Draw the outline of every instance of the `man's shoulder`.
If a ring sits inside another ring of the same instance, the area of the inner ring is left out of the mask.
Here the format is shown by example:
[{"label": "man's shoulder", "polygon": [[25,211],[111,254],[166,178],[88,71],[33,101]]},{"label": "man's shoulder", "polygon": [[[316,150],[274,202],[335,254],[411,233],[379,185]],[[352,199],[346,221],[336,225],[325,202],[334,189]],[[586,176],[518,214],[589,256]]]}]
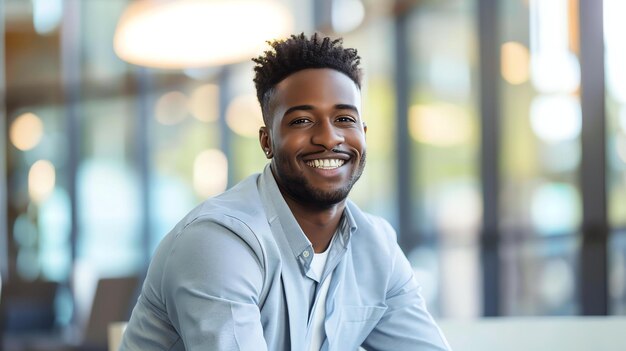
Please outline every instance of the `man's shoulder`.
[{"label": "man's shoulder", "polygon": [[397,256],[400,251],[398,246],[396,232],[389,222],[381,216],[375,215],[361,210],[355,204],[350,202],[348,208],[357,228],[355,232],[351,235],[350,243],[352,254],[352,258],[356,263],[360,267],[366,272],[375,272],[380,279],[384,280],[392,274],[393,270],[393,266]]},{"label": "man's shoulder", "polygon": [[361,209],[357,204],[350,200],[347,201],[347,206],[351,214],[356,222],[364,222],[367,224],[378,226],[383,226],[387,229],[391,229],[393,230],[389,222],[384,218],[378,215],[367,212]]},{"label": "man's shoulder", "polygon": [[380,216],[363,211],[353,201],[347,201],[348,206],[347,206],[354,221],[358,228],[357,230],[360,234],[360,236],[378,242],[382,241],[395,243],[397,239],[395,230],[387,220]]},{"label": "man's shoulder", "polygon": [[201,217],[219,217],[223,216],[240,218],[253,216],[262,214],[262,203],[258,192],[257,181],[260,174],[254,174],[243,180],[224,192],[214,197],[208,198],[191,211],[188,216],[191,220]]},{"label": "man's shoulder", "polygon": [[193,224],[199,224],[209,226],[218,226],[223,227],[237,234],[255,234],[258,232],[262,232],[267,223],[266,217],[258,191],[257,185],[258,173],[250,176],[221,194],[205,200],[189,212],[185,217],[181,219],[172,232],[176,236],[184,232],[186,227]]},{"label": "man's shoulder", "polygon": [[273,247],[271,231],[257,188],[258,173],[245,179],[230,189],[219,195],[208,199],[197,206],[178,222],[168,235],[166,241],[172,245],[176,242],[186,241],[201,242],[211,242],[216,235],[234,235],[247,244],[259,256],[261,252]]}]

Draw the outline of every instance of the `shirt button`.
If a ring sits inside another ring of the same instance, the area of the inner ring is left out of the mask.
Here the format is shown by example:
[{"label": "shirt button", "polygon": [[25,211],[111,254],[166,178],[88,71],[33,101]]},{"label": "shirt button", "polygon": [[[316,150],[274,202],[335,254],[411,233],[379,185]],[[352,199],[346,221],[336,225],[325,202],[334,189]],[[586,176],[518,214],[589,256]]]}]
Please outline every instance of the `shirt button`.
[{"label": "shirt button", "polygon": [[310,254],[311,253],[307,250],[303,252],[303,256],[306,258],[308,258]]}]

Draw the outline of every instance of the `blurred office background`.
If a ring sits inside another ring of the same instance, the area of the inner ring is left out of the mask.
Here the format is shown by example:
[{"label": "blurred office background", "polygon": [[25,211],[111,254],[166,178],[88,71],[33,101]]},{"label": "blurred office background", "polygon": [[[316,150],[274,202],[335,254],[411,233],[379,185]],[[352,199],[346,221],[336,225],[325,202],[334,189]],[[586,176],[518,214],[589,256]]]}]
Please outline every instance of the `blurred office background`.
[{"label": "blurred office background", "polygon": [[[414,268],[432,313],[438,318],[476,318],[484,316],[626,315],[626,40],[626,1],[614,0],[264,0],[262,6],[279,5],[279,18],[259,18],[262,11],[243,8],[235,15],[214,19],[218,29],[178,34],[177,29],[195,30],[174,18],[160,18],[160,31],[145,32],[142,38],[169,53],[178,52],[165,37],[174,32],[179,42],[214,51],[225,50],[220,45],[240,43],[238,30],[258,32],[271,24],[283,22],[289,33],[318,31],[343,38],[346,46],[358,48],[365,72],[364,117],[368,125],[368,164],[364,175],[351,196],[365,210],[386,217],[398,231],[399,241]],[[266,161],[257,142],[261,117],[252,82],[252,55],[211,64],[154,62],[138,65],[124,61],[113,47],[120,18],[134,1],[126,0],[0,0],[0,160],[0,271],[2,278],[0,319],[4,349],[25,350],[52,344],[35,341],[46,333],[61,335],[59,346],[69,340],[85,344],[91,327],[104,331],[107,320],[98,321],[98,313],[108,312],[112,320],[126,317],[155,246],[176,222],[195,205],[263,168]]]}]

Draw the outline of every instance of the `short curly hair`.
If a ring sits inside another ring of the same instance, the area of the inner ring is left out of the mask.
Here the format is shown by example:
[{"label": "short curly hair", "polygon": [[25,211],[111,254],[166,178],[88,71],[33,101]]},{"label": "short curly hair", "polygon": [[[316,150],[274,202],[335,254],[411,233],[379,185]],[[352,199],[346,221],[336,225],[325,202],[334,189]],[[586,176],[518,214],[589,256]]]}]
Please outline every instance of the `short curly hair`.
[{"label": "short curly hair", "polygon": [[313,68],[331,68],[343,73],[349,77],[360,89],[361,85],[362,71],[360,67],[360,57],[355,49],[342,47],[343,42],[342,38],[332,39],[328,37],[321,37],[315,32],[309,39],[302,33],[298,35],[291,35],[288,39],[268,41],[273,50],[265,51],[263,55],[252,59],[256,64],[254,68],[255,75],[254,80],[258,99],[262,109],[264,122],[268,125],[270,101],[276,85],[290,75],[304,69]]}]

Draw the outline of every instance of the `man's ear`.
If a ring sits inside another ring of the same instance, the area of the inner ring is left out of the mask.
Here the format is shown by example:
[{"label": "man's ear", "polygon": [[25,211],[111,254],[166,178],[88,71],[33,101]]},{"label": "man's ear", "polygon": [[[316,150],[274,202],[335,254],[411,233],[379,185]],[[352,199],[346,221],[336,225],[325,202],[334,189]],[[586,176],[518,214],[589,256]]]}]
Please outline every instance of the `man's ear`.
[{"label": "man's ear", "polygon": [[266,158],[271,159],[273,155],[271,147],[271,140],[269,134],[269,132],[266,126],[262,126],[259,130],[259,139],[261,147],[266,157]]},{"label": "man's ear", "polygon": [[367,131],[367,125],[365,121],[362,122],[364,132],[366,135]]}]

